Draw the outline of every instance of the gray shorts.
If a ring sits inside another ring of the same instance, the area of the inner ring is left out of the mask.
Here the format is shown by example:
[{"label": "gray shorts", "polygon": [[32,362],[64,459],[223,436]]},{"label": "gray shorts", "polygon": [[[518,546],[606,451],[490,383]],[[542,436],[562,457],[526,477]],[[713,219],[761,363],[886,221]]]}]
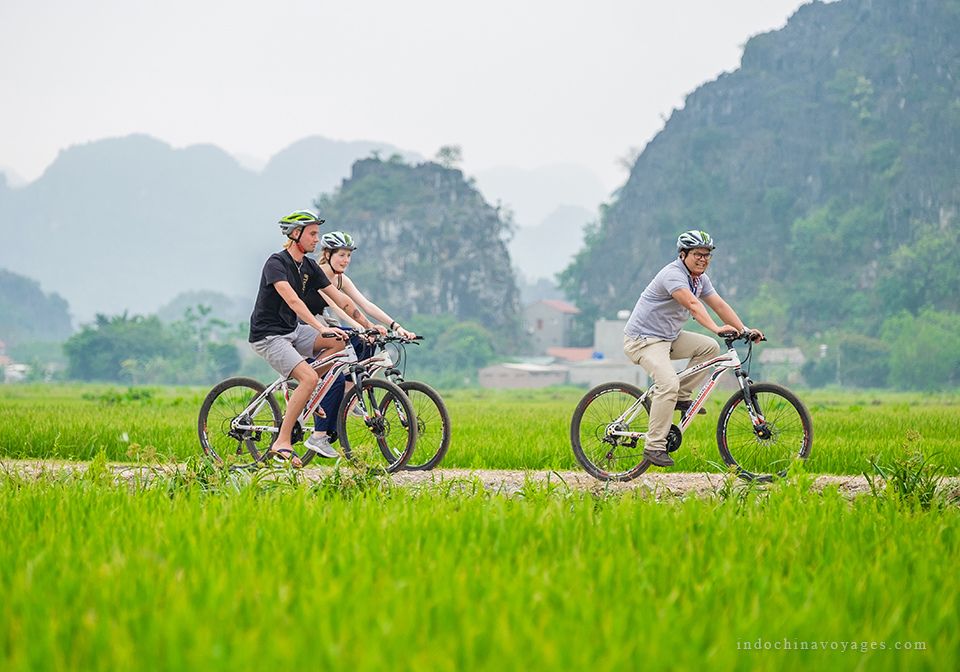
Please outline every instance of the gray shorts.
[{"label": "gray shorts", "polygon": [[319,332],[311,326],[300,323],[294,331],[283,335],[272,335],[250,344],[254,351],[266,360],[269,365],[280,374],[288,377],[295,367],[306,358],[314,356],[314,344]]}]

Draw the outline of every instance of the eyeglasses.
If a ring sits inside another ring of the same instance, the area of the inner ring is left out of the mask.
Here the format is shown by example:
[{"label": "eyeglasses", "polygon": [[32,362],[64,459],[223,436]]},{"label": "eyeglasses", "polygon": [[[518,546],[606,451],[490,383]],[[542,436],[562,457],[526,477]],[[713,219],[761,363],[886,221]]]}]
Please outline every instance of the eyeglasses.
[{"label": "eyeglasses", "polygon": [[712,256],[711,252],[704,253],[698,252],[690,252],[689,254],[697,259],[702,260],[710,260]]}]

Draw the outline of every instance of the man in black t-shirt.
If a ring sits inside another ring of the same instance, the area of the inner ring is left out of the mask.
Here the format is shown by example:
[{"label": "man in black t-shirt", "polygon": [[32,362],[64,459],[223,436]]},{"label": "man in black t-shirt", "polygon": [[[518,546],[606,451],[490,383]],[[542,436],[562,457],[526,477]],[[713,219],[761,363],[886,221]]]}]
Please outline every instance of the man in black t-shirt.
[{"label": "man in black t-shirt", "polygon": [[[305,305],[304,298],[308,292],[322,291],[329,300],[367,328],[372,328],[371,324],[348,298],[333,286],[314,260],[306,255],[314,251],[319,240],[319,227],[324,221],[310,211],[298,210],[281,219],[279,225],[288,240],[283,251],[271,255],[263,267],[258,294],[250,321],[249,341],[255,352],[263,357],[281,375],[295,378],[299,383],[289,400],[278,436],[269,454],[288,457],[296,467],[301,463],[291,445],[291,430],[319,380],[318,371],[303,360],[322,351],[335,351],[343,348],[348,336],[342,330],[322,324]],[[331,454],[320,453],[329,458],[338,456],[331,448]]]}]

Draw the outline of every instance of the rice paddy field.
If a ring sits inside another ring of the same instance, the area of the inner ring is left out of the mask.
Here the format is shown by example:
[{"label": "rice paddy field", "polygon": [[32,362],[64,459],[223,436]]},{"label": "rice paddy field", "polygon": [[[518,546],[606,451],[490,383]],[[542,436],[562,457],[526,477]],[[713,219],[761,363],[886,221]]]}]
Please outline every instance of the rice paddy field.
[{"label": "rice paddy field", "polygon": [[[731,480],[712,497],[655,497],[647,492],[583,492],[530,482],[514,495],[489,493],[470,478],[417,488],[395,486],[389,479],[346,470],[310,483],[292,470],[228,474],[197,458],[196,415],[205,390],[90,386],[2,386],[0,398],[0,670],[225,669],[415,669],[652,669],[958,669],[960,665],[960,508],[950,495],[931,493],[929,477],[960,474],[960,396],[801,391],[814,419],[815,442],[805,471],[766,488]],[[476,469],[575,469],[568,441],[569,418],[583,389],[508,392],[456,391],[445,394],[453,422],[453,444],[443,466]],[[718,471],[715,428],[720,398],[686,435],[674,471]],[[835,490],[811,491],[810,473],[870,474],[874,464],[889,465],[888,474],[909,473],[852,500]],[[154,478],[117,483],[107,461],[178,462],[179,467]],[[20,458],[91,461],[86,471],[25,475],[8,465]]]},{"label": "rice paddy field", "polygon": [[[198,388],[122,388],[98,386],[10,386],[0,386],[0,456],[14,458],[48,458],[88,460],[103,451],[108,460],[126,461],[147,455],[181,461],[199,452],[196,427],[198,410],[207,390]],[[876,392],[817,392],[800,393],[814,420],[814,447],[805,468],[811,473],[858,474],[869,468],[871,457],[886,463],[909,452],[920,451],[935,458],[953,473],[960,473],[960,393],[923,395]],[[569,444],[569,418],[585,390],[576,388],[550,388],[539,390],[460,390],[444,393],[453,429],[451,448],[442,466],[479,469],[578,469]],[[673,471],[724,471],[715,442],[718,411],[730,392],[718,391],[710,401],[708,416],[699,416],[684,437]]]}]

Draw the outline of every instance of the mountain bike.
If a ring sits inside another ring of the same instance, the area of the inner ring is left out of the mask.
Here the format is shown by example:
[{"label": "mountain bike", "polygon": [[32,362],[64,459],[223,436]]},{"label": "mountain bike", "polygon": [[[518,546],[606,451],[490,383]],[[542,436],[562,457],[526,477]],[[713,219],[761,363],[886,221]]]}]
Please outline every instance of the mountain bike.
[{"label": "mountain bike", "polygon": [[[405,392],[412,402],[416,416],[417,428],[417,443],[413,454],[405,466],[405,470],[430,470],[436,467],[444,458],[449,448],[451,436],[451,429],[449,413],[439,393],[426,383],[419,381],[406,381],[403,376],[406,360],[405,346],[412,343],[417,344],[423,338],[419,336],[412,340],[393,334],[384,336],[377,335],[373,337],[372,344],[378,355],[369,359],[368,370],[372,376],[382,371],[384,376]],[[387,346],[392,345],[396,348],[397,362],[393,361]],[[388,460],[395,456],[385,456]]]},{"label": "mountain bike", "polygon": [[[371,378],[366,364],[359,363],[351,348],[309,361],[314,370],[331,365],[326,373],[322,374],[292,430],[291,443],[298,444],[310,430],[313,413],[323,411],[318,407],[339,374],[343,374],[354,384],[337,410],[336,426],[342,453],[346,459],[363,464],[380,463],[379,455],[390,455],[385,469],[390,473],[402,468],[413,453],[417,438],[417,425],[413,405],[405,393],[391,381]],[[203,401],[198,420],[198,433],[203,451],[220,463],[232,467],[249,468],[263,462],[279,432],[283,417],[278,396],[285,400],[296,385],[295,379],[282,376],[267,386],[254,379],[242,377],[229,378],[214,386]],[[314,453],[308,449],[300,458],[304,465],[312,460]]]},{"label": "mountain bike", "polygon": [[[812,422],[808,411],[795,394],[778,384],[753,382],[744,368],[749,362],[753,346],[753,332],[721,334],[728,352],[679,373],[680,381],[711,368],[711,373],[690,406],[683,414],[679,425],[671,425],[667,438],[667,450],[674,453],[681,445],[683,436],[715,388],[720,377],[732,369],[740,388],[726,403],[720,412],[716,435],[721,459],[744,479],[766,482],[786,475],[787,468],[794,459],[806,459],[810,453],[813,437]],[[579,402],[571,420],[571,443],[576,458],[588,473],[601,480],[628,481],[645,472],[652,464],[642,456],[653,389],[645,390],[626,383],[610,382],[593,387]],[[747,354],[742,362],[734,344],[742,340],[748,344]]]}]

